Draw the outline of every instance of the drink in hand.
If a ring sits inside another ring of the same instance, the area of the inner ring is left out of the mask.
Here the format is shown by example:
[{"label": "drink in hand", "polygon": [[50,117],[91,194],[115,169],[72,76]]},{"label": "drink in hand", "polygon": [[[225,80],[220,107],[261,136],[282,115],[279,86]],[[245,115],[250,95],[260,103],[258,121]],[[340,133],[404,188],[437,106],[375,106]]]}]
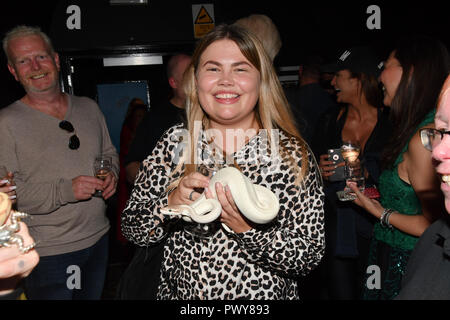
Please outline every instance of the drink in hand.
[{"label": "drink in hand", "polygon": [[[112,166],[111,157],[106,157],[100,156],[95,159],[94,165],[94,169],[95,177],[104,181],[108,175],[111,170]],[[99,197],[103,196],[102,195],[102,191],[100,190],[96,190],[94,194],[94,196]]]},{"label": "drink in hand", "polygon": [[108,175],[109,171],[105,169],[100,169],[96,174],[96,176],[97,178],[102,180],[104,181]]},{"label": "drink in hand", "polygon": [[341,147],[341,152],[344,159],[345,160],[350,162],[354,162],[359,156],[360,152],[360,148],[358,144],[353,142],[344,142],[342,146]]}]

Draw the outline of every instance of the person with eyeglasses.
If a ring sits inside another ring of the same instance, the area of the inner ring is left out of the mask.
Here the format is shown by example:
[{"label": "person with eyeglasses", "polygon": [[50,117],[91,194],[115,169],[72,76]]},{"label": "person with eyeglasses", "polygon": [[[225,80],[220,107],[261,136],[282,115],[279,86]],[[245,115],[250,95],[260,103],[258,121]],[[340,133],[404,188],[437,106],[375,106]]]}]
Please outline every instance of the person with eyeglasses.
[{"label": "person with eyeglasses", "polygon": [[441,182],[440,188],[444,196],[444,203],[447,214],[442,218],[433,223],[421,236],[410,257],[402,283],[402,289],[396,299],[401,300],[450,300],[450,186],[450,142],[449,138],[450,132],[450,77],[449,75],[442,89],[434,121],[437,129],[429,128],[421,130],[421,138],[423,145],[427,150],[432,151],[432,157],[436,164],[436,171],[440,178]]},{"label": "person with eyeglasses", "polygon": [[[48,36],[37,27],[17,26],[8,32],[3,39],[3,47],[8,63],[7,67],[14,78],[23,86],[25,93],[23,97],[0,111],[0,163],[13,172],[16,185],[18,210],[30,214],[31,218],[26,220],[31,235],[37,243],[36,249],[41,259],[38,265],[24,282],[27,299],[100,299],[103,288],[107,265],[109,220],[105,214],[106,208],[105,200],[115,194],[119,165],[118,154],[111,141],[104,117],[96,102],[86,97],[79,97],[62,92],[59,82],[60,61]],[[104,181],[94,177],[94,159],[99,155],[111,157],[113,169]],[[102,198],[92,196],[96,190],[103,190]]]},{"label": "person with eyeglasses", "polygon": [[420,129],[432,128],[439,93],[446,78],[450,63],[447,49],[439,40],[423,36],[415,36],[402,39],[391,53],[385,64],[380,78],[384,93],[384,104],[391,107],[390,114],[394,128],[391,138],[384,147],[382,159],[383,169],[379,179],[380,201],[370,199],[359,192],[354,184],[348,184],[357,194],[357,198],[354,202],[380,220],[375,224],[367,266],[377,266],[380,272],[378,282],[373,272],[367,272],[363,300],[387,300],[395,298],[401,289],[401,282],[409,257],[419,238],[430,225],[442,215],[442,195],[439,189],[439,181],[434,169],[429,152],[422,147]]}]

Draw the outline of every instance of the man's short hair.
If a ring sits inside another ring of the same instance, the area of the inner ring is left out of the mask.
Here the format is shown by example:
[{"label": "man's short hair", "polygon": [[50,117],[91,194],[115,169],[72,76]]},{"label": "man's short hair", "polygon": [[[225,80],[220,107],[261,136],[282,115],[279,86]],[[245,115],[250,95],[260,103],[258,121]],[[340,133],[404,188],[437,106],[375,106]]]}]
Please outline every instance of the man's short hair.
[{"label": "man's short hair", "polygon": [[3,49],[6,56],[8,60],[8,64],[12,62],[10,58],[11,58],[8,51],[9,42],[13,39],[32,35],[36,35],[41,37],[47,45],[51,54],[55,52],[51,41],[49,37],[38,27],[28,26],[24,25],[20,25],[15,27],[6,33],[3,39]]},{"label": "man's short hair", "polygon": [[173,76],[174,76],[175,70],[177,65],[181,59],[189,58],[190,59],[191,57],[189,55],[182,53],[171,56],[170,58],[167,65],[167,71],[166,69],[168,79]]}]

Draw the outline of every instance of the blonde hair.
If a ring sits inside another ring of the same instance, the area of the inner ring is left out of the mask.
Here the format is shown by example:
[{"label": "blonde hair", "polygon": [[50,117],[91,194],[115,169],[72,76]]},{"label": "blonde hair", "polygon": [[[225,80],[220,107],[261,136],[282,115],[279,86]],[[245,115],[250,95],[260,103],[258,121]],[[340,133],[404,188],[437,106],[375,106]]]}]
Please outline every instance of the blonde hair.
[{"label": "blonde hair", "polygon": [[[200,135],[194,131],[194,124],[200,121],[204,128],[208,128],[209,124],[208,116],[203,110],[200,104],[197,92],[196,79],[200,59],[204,51],[214,42],[225,39],[235,42],[246,59],[260,72],[261,82],[258,104],[255,108],[257,118],[261,129],[266,129],[269,133],[273,129],[280,129],[288,136],[290,140],[300,144],[302,156],[301,171],[295,160],[288,155],[287,148],[281,144],[281,156],[290,160],[292,169],[296,174],[297,182],[302,181],[309,169],[309,165],[306,144],[295,126],[289,105],[275,71],[273,65],[258,39],[248,31],[236,25],[220,25],[203,37],[197,45],[190,64],[185,73],[184,84],[186,95],[187,128],[189,132],[190,152],[183,153],[182,159],[173,173],[174,175],[181,170],[181,166],[186,165],[184,176],[195,170],[195,150]],[[178,182],[174,182],[169,188],[175,187]],[[269,145],[271,145],[271,138],[268,134]]]},{"label": "blonde hair", "polygon": [[273,61],[280,50],[282,45],[281,38],[277,28],[273,22],[268,16],[259,14],[254,14],[247,17],[241,18],[237,20],[234,24],[244,28],[253,33],[262,43],[267,53],[273,62]]},{"label": "blonde hair", "polygon": [[35,35],[41,37],[44,41],[48,47],[49,53],[54,54],[55,52],[51,40],[39,27],[35,27],[23,25],[19,25],[8,31],[3,39],[2,43],[4,52],[8,60],[8,63],[12,63],[10,54],[8,50],[9,42],[13,39],[18,38]]}]

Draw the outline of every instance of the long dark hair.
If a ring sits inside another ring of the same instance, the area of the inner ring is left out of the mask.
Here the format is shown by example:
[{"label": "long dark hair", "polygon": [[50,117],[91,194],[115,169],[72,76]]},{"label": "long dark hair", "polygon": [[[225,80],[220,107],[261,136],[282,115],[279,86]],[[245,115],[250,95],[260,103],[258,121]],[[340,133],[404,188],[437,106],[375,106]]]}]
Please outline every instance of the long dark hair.
[{"label": "long dark hair", "polygon": [[438,40],[425,36],[415,36],[402,39],[393,51],[395,57],[399,62],[403,70],[401,79],[391,105],[390,117],[394,126],[394,130],[390,140],[384,149],[382,158],[384,168],[392,168],[395,161],[403,148],[413,135],[427,114],[435,108],[440,91],[448,73],[450,64],[449,55],[446,47]]},{"label": "long dark hair", "polygon": [[378,81],[375,75],[364,73],[359,73],[351,72],[351,78],[355,78],[359,80],[361,84],[360,94],[364,94],[367,102],[372,106],[378,108],[382,106],[383,98],[382,92],[378,84]]}]

